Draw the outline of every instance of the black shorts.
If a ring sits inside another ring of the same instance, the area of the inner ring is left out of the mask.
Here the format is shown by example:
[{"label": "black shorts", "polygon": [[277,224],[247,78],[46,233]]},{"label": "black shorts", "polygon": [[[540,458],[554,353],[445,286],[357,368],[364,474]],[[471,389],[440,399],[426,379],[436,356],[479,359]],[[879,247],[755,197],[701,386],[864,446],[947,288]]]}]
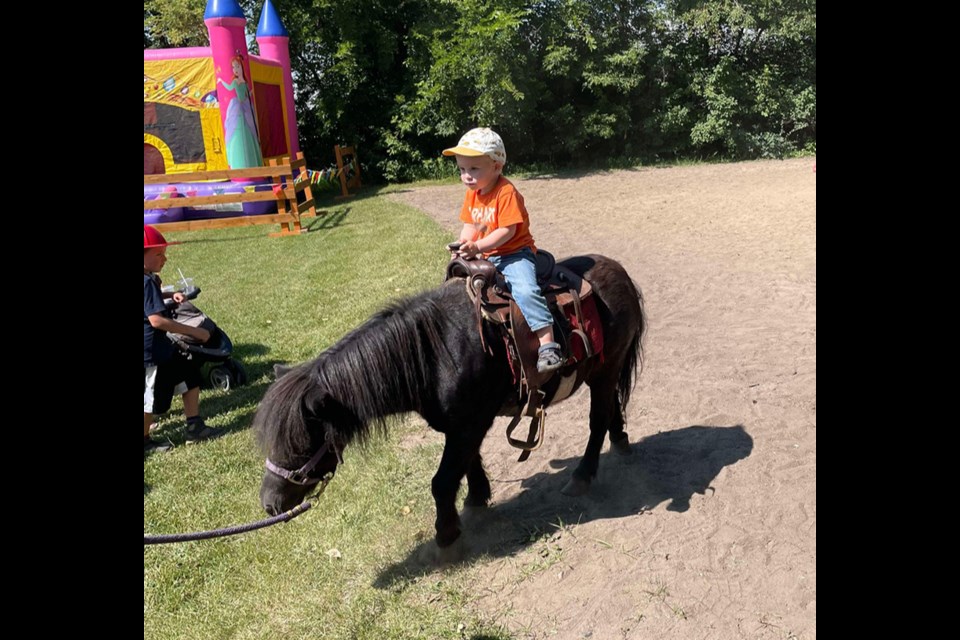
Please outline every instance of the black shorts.
[{"label": "black shorts", "polygon": [[157,366],[144,367],[144,413],[161,414],[169,410],[174,393],[183,393],[200,385],[200,367],[195,361],[189,360],[178,352],[171,359]]}]

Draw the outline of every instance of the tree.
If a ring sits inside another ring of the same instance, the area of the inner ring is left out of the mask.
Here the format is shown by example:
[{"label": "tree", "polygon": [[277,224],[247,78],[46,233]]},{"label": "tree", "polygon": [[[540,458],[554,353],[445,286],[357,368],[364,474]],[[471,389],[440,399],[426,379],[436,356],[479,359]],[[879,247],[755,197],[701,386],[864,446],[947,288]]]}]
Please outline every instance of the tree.
[{"label": "tree", "polygon": [[[507,140],[512,163],[546,163],[552,166],[595,165],[611,158],[751,157],[778,156],[816,147],[816,8],[814,0],[485,0],[369,0],[360,4],[334,0],[272,0],[289,32],[302,148],[313,166],[330,164],[333,144],[352,144],[360,148],[367,176],[399,180],[452,173],[452,164],[440,158],[439,151],[472,126],[492,126]],[[202,2],[195,0],[145,0],[144,46],[180,46],[206,44]],[[242,0],[252,35],[262,4],[260,0]]]},{"label": "tree", "polygon": [[197,0],[144,0],[144,23],[145,47],[160,48],[196,46],[207,46],[209,42],[206,26],[203,21],[205,3]]}]

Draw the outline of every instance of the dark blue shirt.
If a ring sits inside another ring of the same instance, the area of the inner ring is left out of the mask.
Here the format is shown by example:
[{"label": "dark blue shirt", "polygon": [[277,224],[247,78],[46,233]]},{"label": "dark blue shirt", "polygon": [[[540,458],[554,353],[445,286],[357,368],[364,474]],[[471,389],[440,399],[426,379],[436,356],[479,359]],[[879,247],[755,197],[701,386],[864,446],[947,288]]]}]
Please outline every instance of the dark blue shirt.
[{"label": "dark blue shirt", "polygon": [[159,276],[144,274],[144,367],[165,363],[173,354],[173,345],[167,337],[165,332],[153,328],[149,320],[150,315],[160,314],[166,317],[172,317],[170,313],[165,306],[160,286]]}]

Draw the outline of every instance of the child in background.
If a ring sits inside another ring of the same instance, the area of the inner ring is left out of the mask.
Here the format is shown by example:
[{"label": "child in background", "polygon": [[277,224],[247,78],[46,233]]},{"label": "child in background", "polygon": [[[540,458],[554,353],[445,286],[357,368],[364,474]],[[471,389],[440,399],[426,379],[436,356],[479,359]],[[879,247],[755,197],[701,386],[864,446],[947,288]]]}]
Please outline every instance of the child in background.
[{"label": "child in background", "polygon": [[154,415],[168,411],[174,393],[182,394],[185,415],[187,423],[187,440],[192,441],[216,437],[222,434],[222,430],[206,426],[199,412],[199,390],[200,376],[199,367],[176,349],[167,337],[165,332],[173,332],[191,336],[203,342],[209,341],[210,335],[206,329],[191,327],[175,321],[164,303],[164,297],[172,297],[178,304],[186,300],[182,293],[163,294],[158,274],[166,262],[166,247],[177,242],[169,242],[152,226],[144,225],[144,453],[169,450],[172,446],[150,438],[149,431]]}]

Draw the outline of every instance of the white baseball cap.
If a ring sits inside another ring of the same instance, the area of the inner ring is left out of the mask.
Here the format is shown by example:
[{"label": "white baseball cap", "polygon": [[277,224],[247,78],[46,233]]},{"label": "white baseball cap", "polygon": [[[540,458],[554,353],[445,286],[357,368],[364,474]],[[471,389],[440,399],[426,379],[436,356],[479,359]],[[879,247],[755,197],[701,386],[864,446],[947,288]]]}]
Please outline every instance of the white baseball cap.
[{"label": "white baseball cap", "polygon": [[442,155],[447,156],[460,155],[473,157],[486,156],[502,164],[506,164],[506,155],[504,143],[497,133],[488,128],[474,128],[462,136],[457,146],[443,150]]}]

